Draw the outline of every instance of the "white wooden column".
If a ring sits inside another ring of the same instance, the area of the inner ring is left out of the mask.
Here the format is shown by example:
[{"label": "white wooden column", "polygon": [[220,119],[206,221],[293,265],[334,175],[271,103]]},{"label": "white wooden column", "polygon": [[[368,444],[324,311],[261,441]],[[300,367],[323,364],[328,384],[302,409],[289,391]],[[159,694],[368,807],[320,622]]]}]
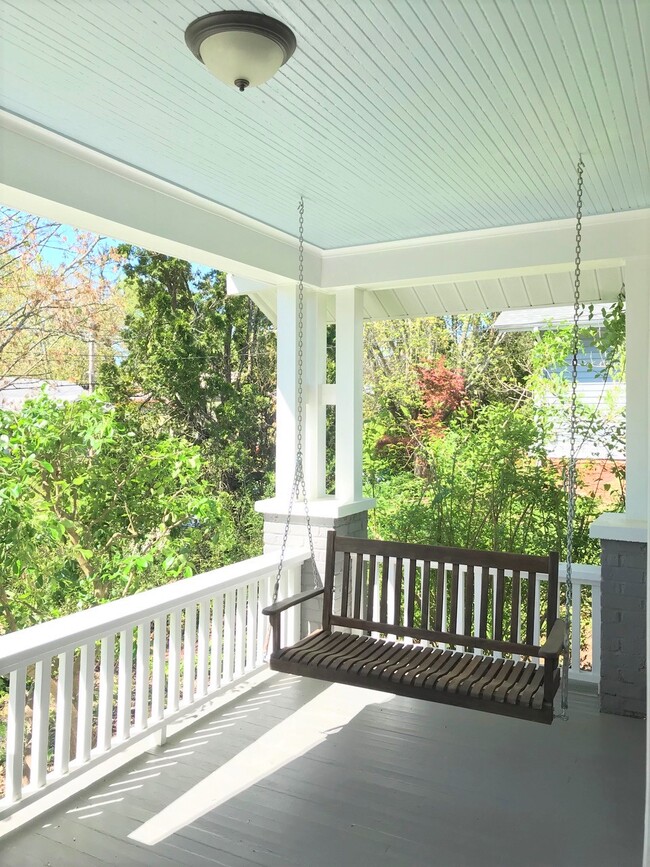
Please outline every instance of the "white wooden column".
[{"label": "white wooden column", "polygon": [[[650,722],[646,721],[646,770],[645,793],[644,830],[644,840],[643,865],[650,864]],[[648,583],[647,578],[650,573],[650,544],[647,544],[646,554],[647,558],[646,574],[646,694],[650,698],[650,669],[647,665],[647,661],[650,657],[650,596],[647,592]],[[645,355],[646,383],[645,398],[650,402],[650,310],[646,316],[645,323],[646,342]],[[650,438],[646,445],[646,460],[650,463]],[[646,292],[650,291],[648,284],[649,275],[647,266],[645,272]],[[647,513],[650,517],[650,484],[648,488]],[[626,320],[627,332],[629,335],[629,308],[627,308]],[[641,280],[645,276],[640,273]],[[626,362],[629,366],[629,356]]]},{"label": "white wooden column", "polygon": [[297,404],[297,379],[298,347],[297,343],[298,297],[297,287],[294,285],[277,288],[277,395],[276,418],[276,497],[287,504],[289,498],[295,467]]},{"label": "white wooden column", "polygon": [[305,457],[305,476],[307,495],[310,500],[324,497],[326,492],[325,482],[326,476],[326,407],[323,391],[326,381],[327,359],[327,299],[324,294],[310,292],[305,294],[305,309],[304,370],[306,406],[305,411],[304,453]]},{"label": "white wooden column", "polygon": [[648,515],[649,425],[648,405],[649,397],[648,345],[650,330],[650,271],[648,257],[627,260],[625,268],[626,302],[626,517],[630,519],[647,520]]},{"label": "white wooden column", "polygon": [[353,288],[340,290],[336,294],[336,461],[335,479],[336,498],[339,503],[359,501],[362,496],[362,413],[363,377],[363,289]]},{"label": "white wooden column", "polygon": [[[325,495],[325,406],[321,393],[326,377],[326,296],[305,288],[304,293],[303,370],[303,448],[305,477],[308,499],[315,499]],[[297,441],[299,347],[298,342],[298,289],[294,285],[277,289],[277,372],[276,447],[276,498],[283,504],[287,503],[294,477]]]}]

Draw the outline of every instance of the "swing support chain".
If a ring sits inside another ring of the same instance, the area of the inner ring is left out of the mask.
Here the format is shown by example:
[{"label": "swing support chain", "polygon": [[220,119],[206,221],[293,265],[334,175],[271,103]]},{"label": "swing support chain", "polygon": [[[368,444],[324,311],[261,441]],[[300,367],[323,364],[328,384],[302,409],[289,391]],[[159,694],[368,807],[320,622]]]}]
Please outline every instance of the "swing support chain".
[{"label": "swing support chain", "polygon": [[565,595],[566,629],[561,676],[561,710],[559,716],[563,721],[568,721],[568,690],[572,640],[580,641],[579,624],[577,637],[572,634],[573,593],[572,578],[575,512],[576,508],[577,486],[576,430],[577,418],[577,387],[579,340],[579,321],[582,307],[580,299],[583,189],[583,178],[584,164],[581,155],[577,165],[576,235],[575,255],[571,369],[570,418],[569,424],[570,432],[567,484],[568,506],[567,517],[566,584]]},{"label": "swing support chain", "polygon": [[297,398],[295,467],[280,553],[280,557],[271,602],[277,603],[294,503],[301,496],[303,502],[314,582],[314,590],[319,588],[319,573],[316,565],[313,538],[304,471],[303,435],[304,423],[304,290],[304,200],[301,196],[298,207],[299,219],[298,252],[298,308],[297,341],[298,346],[297,359]]}]

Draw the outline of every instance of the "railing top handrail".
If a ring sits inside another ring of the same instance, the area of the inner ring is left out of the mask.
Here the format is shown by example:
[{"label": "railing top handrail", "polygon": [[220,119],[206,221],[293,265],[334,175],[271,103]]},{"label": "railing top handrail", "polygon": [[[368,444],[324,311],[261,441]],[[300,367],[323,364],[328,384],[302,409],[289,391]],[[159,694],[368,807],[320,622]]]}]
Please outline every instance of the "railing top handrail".
[{"label": "railing top handrail", "polygon": [[[151,619],[171,610],[259,578],[276,570],[279,564],[280,551],[258,556],[94,607],[0,636],[0,674],[5,674],[22,664],[28,664],[44,657],[118,631],[130,625]],[[295,549],[285,552],[284,568],[300,565],[309,557],[309,549]]]},{"label": "railing top handrail", "polygon": [[[601,583],[601,565],[595,565],[574,563],[572,566],[572,580],[577,583],[593,585]],[[566,580],[566,563],[562,561],[559,565],[559,577],[561,582]]]}]

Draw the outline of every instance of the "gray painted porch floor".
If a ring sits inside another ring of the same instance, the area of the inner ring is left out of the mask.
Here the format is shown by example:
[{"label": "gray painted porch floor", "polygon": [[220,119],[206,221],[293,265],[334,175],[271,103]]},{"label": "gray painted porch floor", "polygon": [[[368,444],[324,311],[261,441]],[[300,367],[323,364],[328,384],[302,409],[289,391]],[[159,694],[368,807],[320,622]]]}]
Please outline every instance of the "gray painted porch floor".
[{"label": "gray painted porch floor", "polygon": [[[216,711],[0,842],[1,865],[175,865],[272,865],[276,867],[329,867],[335,865],[470,867],[635,867],[641,864],[644,784],[644,722],[598,714],[596,697],[573,691],[570,721],[549,727],[417,701],[274,674],[269,680]],[[152,828],[152,838],[170,834],[152,846],[129,838],[130,833],[146,833]]]}]

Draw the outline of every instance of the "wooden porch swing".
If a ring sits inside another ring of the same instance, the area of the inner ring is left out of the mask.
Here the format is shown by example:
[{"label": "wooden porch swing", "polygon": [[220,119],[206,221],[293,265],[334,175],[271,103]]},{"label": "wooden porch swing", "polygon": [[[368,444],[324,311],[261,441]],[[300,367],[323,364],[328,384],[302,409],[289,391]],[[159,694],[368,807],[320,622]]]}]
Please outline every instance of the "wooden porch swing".
[{"label": "wooden porch swing", "polygon": [[[264,609],[271,619],[274,640],[269,666],[274,670],[377,689],[401,695],[497,713],[545,723],[553,721],[553,700],[560,681],[559,661],[565,644],[565,621],[556,617],[558,602],[558,556],[541,557],[350,538],[328,532],[324,587],[297,594]],[[281,612],[305,600],[323,594],[323,627],[291,647],[281,648]],[[546,641],[541,646],[533,644],[541,575],[548,575],[548,592],[543,622],[550,624]],[[343,556],[340,604],[333,604],[337,554]],[[333,628],[355,630],[349,634]]]},{"label": "wooden porch swing", "polygon": [[[268,664],[272,670],[337,682],[548,724],[554,721],[554,698],[561,685],[561,719],[568,719],[568,677],[572,582],[573,524],[576,494],[576,397],[580,302],[580,269],[583,163],[581,157],[578,166],[571,395],[565,618],[558,617],[559,598],[558,553],[551,552],[547,557],[361,539],[328,534],[324,584],[278,602],[278,591],[294,500],[301,493],[304,503],[313,569],[317,576],[303,467],[302,446],[303,399],[298,400],[296,466],[272,604],[263,610],[269,617],[274,640]],[[322,594],[323,603],[322,627],[290,647],[282,647],[281,614],[294,606]],[[298,329],[302,346],[303,320],[303,283],[302,260],[304,204],[300,202]],[[540,584],[547,576],[545,610],[541,610]],[[302,395],[302,361],[299,357],[298,390]],[[534,643],[543,628],[547,636],[542,644]],[[340,594],[335,592],[337,575],[341,576]],[[336,562],[342,558],[340,573]]]}]

